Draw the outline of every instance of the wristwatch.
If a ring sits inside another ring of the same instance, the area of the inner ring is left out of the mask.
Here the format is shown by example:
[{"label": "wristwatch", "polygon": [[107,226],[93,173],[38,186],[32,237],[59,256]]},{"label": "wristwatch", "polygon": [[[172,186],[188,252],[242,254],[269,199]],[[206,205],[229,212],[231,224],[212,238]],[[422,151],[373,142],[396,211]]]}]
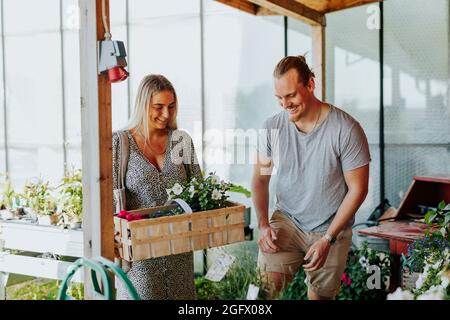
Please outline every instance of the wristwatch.
[{"label": "wristwatch", "polygon": [[336,238],[327,233],[324,235],[324,239],[328,241],[330,244],[334,244],[336,242]]}]

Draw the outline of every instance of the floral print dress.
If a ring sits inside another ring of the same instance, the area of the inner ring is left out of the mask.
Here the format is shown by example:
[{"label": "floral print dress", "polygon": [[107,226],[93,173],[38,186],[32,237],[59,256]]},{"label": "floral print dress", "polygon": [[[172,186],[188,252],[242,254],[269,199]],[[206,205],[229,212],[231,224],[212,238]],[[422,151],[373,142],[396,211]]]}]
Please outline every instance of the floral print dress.
[{"label": "floral print dress", "polygon": [[[129,158],[125,181],[126,193],[126,210],[132,210],[164,205],[168,198],[166,190],[172,187],[175,182],[184,183],[190,177],[201,177],[201,170],[197,160],[192,140],[188,134],[179,130],[169,130],[165,158],[160,171],[144,156],[130,132],[126,130],[129,142]],[[143,300],[158,299],[196,299],[194,281],[193,252],[179,254],[132,262],[131,267],[127,275],[130,280]],[[117,174],[120,163],[119,156],[120,152],[118,133],[114,132],[113,137],[113,181],[114,189],[118,187]],[[121,282],[117,280],[117,300],[130,299],[131,298]],[[183,162],[173,161],[180,158],[185,159]],[[188,154],[183,155],[184,151]]]}]

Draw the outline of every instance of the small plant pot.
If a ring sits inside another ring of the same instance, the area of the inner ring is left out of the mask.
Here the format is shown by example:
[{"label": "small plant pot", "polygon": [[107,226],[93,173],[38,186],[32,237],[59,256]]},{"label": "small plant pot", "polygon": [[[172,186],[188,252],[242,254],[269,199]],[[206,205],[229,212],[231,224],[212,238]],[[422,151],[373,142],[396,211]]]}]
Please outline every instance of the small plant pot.
[{"label": "small plant pot", "polygon": [[414,288],[415,288],[416,282],[418,280],[420,273],[416,272],[410,272],[409,269],[405,268],[402,270],[401,279],[401,286],[403,290],[410,290]]},{"label": "small plant pot", "polygon": [[74,221],[69,223],[71,224],[69,225],[70,229],[81,229],[82,227],[82,222],[80,221]]},{"label": "small plant pot", "polygon": [[14,215],[13,212],[10,211],[6,209],[2,210],[0,210],[0,218],[3,220],[10,220],[14,219]]},{"label": "small plant pot", "polygon": [[38,215],[37,220],[38,218],[38,224],[41,225],[56,225],[58,220],[58,215],[54,214],[52,215]]},{"label": "small plant pot", "polygon": [[38,216],[37,212],[33,209],[28,207],[24,207],[23,210],[24,214],[29,217],[29,218],[35,222],[37,222]]}]

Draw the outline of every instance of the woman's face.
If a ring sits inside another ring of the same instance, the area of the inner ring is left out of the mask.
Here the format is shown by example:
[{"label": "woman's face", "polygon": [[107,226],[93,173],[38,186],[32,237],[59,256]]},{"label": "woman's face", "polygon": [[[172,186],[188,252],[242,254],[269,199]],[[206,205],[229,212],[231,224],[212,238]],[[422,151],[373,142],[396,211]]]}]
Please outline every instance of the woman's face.
[{"label": "woman's face", "polygon": [[166,90],[154,94],[151,99],[150,106],[150,127],[154,129],[163,129],[167,128],[169,124],[175,115],[176,109],[176,104],[174,94],[170,90]]}]

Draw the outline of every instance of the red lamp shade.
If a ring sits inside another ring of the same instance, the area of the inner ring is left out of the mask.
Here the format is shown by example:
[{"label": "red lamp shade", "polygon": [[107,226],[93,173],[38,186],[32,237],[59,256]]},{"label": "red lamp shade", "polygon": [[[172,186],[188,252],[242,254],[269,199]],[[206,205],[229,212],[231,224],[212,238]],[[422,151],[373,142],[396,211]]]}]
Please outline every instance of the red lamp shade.
[{"label": "red lamp shade", "polygon": [[127,79],[129,75],[129,73],[122,67],[115,67],[113,68],[108,70],[108,77],[111,83],[112,82],[113,83],[123,81]]}]

